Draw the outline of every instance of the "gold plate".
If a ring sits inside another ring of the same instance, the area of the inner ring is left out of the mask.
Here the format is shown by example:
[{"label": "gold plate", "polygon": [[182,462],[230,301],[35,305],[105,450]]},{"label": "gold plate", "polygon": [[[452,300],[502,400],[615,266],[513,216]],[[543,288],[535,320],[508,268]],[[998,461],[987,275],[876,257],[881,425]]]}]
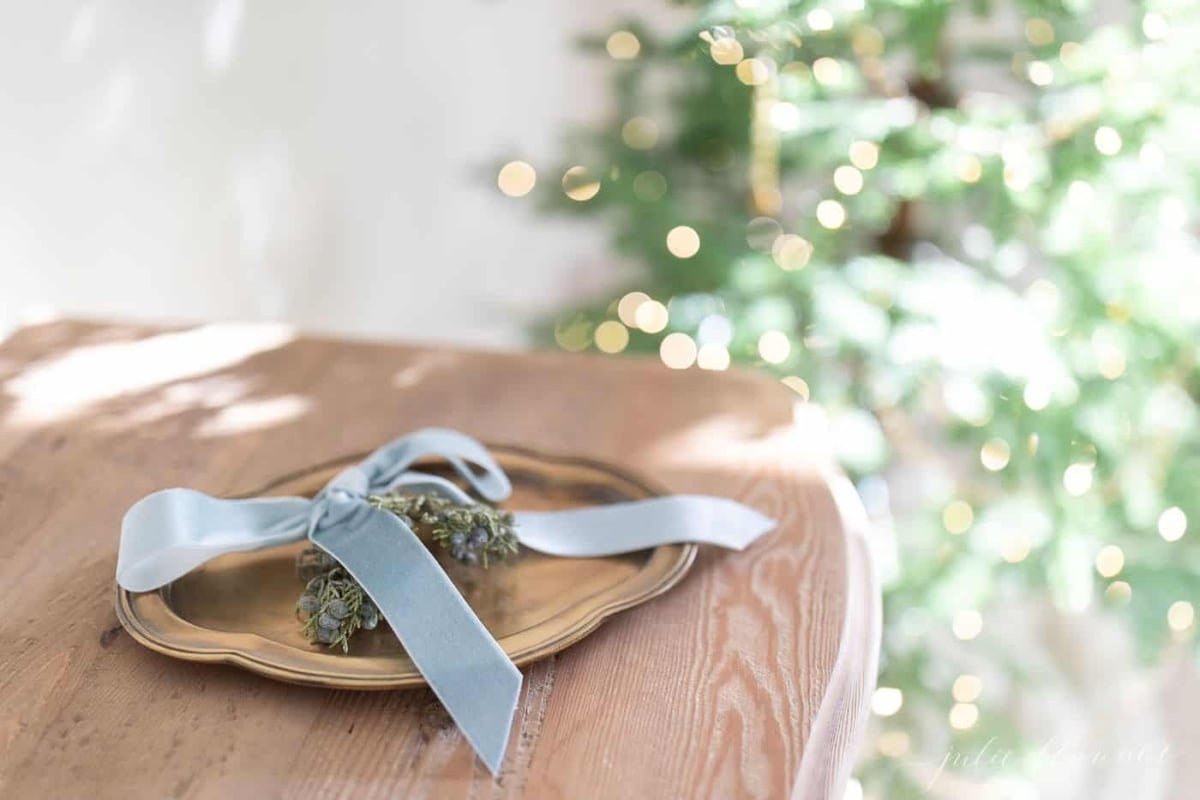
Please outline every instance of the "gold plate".
[{"label": "gold plate", "polygon": [[[191,661],[228,662],[278,680],[333,688],[386,689],[422,686],[426,683],[387,625],[354,635],[349,654],[308,643],[302,636],[294,608],[303,585],[294,572],[294,556],[306,545],[300,543],[262,551],[221,556],[156,592],[134,593],[118,588],[116,606],[120,622],[138,642],[160,653]],[[581,640],[609,616],[668,590],[684,576],[695,558],[697,545],[683,543],[612,557],[578,559],[559,558],[524,549],[507,563],[484,570],[465,567],[439,552],[440,562],[486,627],[517,666],[549,656]],[[525,510],[553,510],[647,498],[660,494],[641,480],[597,462],[548,456],[509,446],[492,446],[490,450],[512,479],[514,493],[506,507]],[[342,468],[362,460],[365,454],[290,475],[242,496],[313,495]]]}]

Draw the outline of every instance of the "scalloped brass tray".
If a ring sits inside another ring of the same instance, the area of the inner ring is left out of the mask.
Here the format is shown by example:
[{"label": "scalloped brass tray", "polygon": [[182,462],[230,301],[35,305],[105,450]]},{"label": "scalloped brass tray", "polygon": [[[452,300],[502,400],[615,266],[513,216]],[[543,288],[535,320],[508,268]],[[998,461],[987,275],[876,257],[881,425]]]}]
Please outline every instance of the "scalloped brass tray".
[{"label": "scalloped brass tray", "polygon": [[[349,655],[304,640],[293,609],[303,584],[295,575],[294,556],[304,545],[300,543],[264,551],[221,556],[160,590],[136,594],[117,588],[116,608],[121,623],[136,640],[156,651],[184,660],[229,663],[279,680],[322,687],[356,689],[388,689],[424,686],[425,682],[387,625],[354,635]],[[679,583],[695,559],[696,544],[664,546],[621,556],[581,559],[556,558],[524,549],[506,564],[484,570],[466,568],[439,554],[450,577],[510,658],[519,666],[549,656],[581,640],[610,615],[648,600]],[[525,510],[552,510],[646,498],[660,494],[641,480],[595,461],[548,456],[511,446],[491,446],[492,453],[508,473],[515,489],[507,507]],[[243,496],[314,494],[341,469],[364,458],[360,455],[286,476]]]}]

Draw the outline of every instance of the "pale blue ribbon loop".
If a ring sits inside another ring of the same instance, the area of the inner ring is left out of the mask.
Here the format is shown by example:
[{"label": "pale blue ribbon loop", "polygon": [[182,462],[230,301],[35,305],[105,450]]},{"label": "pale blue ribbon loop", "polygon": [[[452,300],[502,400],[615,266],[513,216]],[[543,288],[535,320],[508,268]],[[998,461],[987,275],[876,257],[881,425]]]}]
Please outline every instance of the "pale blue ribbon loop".
[{"label": "pale blue ribbon loop", "polygon": [[[511,495],[510,480],[480,442],[448,429],[426,429],[393,441],[356,466],[342,471],[314,498],[217,499],[189,489],[168,489],[149,495],[133,505],[123,519],[116,580],[128,591],[148,591],[164,586],[218,555],[268,548],[308,538],[339,561],[371,597],[430,686],[486,765],[495,774],[502,762],[521,685],[521,674],[471,609],[424,543],[396,515],[369,506],[367,496],[397,490],[438,492],[458,503],[472,503],[469,495],[447,479],[409,469],[427,457],[448,462],[476,493],[495,503]],[[561,557],[595,557],[631,552],[670,543],[703,542],[740,550],[774,526],[774,521],[733,500],[703,496],[677,496],[566,511],[515,513],[518,538],[525,547]]]}]

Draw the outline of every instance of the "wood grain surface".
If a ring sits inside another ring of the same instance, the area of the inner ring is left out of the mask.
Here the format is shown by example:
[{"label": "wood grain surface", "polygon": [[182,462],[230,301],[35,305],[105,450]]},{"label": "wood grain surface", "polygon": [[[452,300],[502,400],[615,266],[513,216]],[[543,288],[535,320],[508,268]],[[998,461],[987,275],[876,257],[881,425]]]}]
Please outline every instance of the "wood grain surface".
[{"label": "wood grain surface", "polygon": [[[839,797],[865,718],[878,649],[878,596],[860,539],[865,528],[852,491],[829,469],[820,425],[795,418],[791,391],[751,372],[670,371],[655,361],[547,353],[514,355],[303,338],[280,326],[227,324],[175,329],[59,321],[21,329],[0,346],[0,730],[0,797],[166,798],[384,797],[545,798]],[[529,667],[502,775],[489,777],[429,691],[357,692],[284,685],[226,666],[179,662],[140,647],[119,627],[112,604],[119,520],[130,503],[155,489],[180,485],[224,495],[339,456],[370,449],[404,432],[430,424],[459,428],[480,438],[602,460],[648,476],[672,490],[715,493],[739,499],[781,520],[777,530],[742,554],[703,548],[693,571],[669,594],[611,619],[586,641]]]}]

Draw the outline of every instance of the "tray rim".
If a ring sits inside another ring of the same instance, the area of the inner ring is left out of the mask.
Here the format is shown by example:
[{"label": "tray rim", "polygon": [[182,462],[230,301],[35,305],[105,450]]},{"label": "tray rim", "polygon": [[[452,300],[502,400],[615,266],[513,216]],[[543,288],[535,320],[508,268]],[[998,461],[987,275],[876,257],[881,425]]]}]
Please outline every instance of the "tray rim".
[{"label": "tray rim", "polygon": [[[237,642],[257,640],[267,644],[269,649],[289,646],[250,632],[215,632],[234,641],[228,645],[212,643],[199,644],[163,637],[146,626],[138,611],[139,604],[150,603],[164,610],[180,628],[196,630],[198,636],[215,631],[195,625],[175,612],[167,600],[171,585],[147,592],[131,592],[116,585],[115,607],[119,622],[135,641],[153,651],[182,660],[203,663],[227,663],[260,675],[291,684],[340,689],[381,690],[424,687],[428,685],[419,673],[399,673],[369,675],[332,672],[286,666],[257,654],[254,650],[236,646]],[[659,596],[677,585],[693,566],[699,547],[695,542],[653,547],[646,563],[662,556],[674,556],[658,578],[642,588],[591,608],[555,636],[511,652],[504,645],[505,640],[524,631],[496,640],[518,667],[558,653],[590,635],[609,617]],[[609,474],[637,488],[647,496],[660,496],[668,492],[627,470],[599,460],[585,457],[550,454],[524,446],[488,443],[487,447],[494,454],[509,454],[534,460],[584,468]],[[225,495],[232,498],[259,496],[314,474],[359,462],[368,455],[368,451],[332,459],[274,478],[250,491]],[[569,607],[547,620],[552,620],[570,611]]]}]

